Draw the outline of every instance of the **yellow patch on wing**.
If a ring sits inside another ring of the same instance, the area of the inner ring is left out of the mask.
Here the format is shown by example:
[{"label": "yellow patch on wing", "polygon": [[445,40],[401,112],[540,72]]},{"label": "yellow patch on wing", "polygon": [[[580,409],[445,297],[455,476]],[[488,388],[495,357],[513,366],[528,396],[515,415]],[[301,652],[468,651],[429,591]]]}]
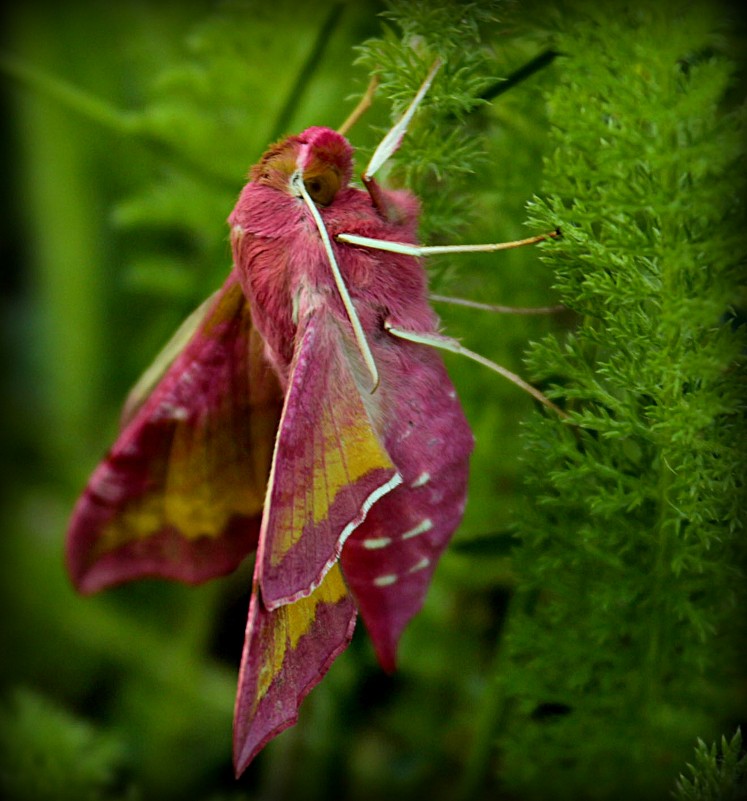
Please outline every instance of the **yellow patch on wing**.
[{"label": "yellow patch on wing", "polygon": [[[163,484],[130,502],[125,511],[104,528],[97,548],[102,554],[135,539],[143,539],[164,528],[172,527],[187,539],[219,536],[233,516],[240,515],[251,517],[261,514],[264,498],[264,481],[254,482],[247,470],[247,456],[241,452],[247,444],[234,441],[234,431],[211,432],[201,426],[177,425],[170,455],[163,467]],[[264,474],[269,463],[272,432],[270,430],[264,454],[252,453],[253,460],[264,463]]]},{"label": "yellow patch on wing", "polygon": [[[186,361],[172,358],[163,385],[155,388],[147,404],[141,403],[129,423],[138,434],[133,447],[133,464],[142,461],[144,492],[133,491],[120,511],[102,531],[95,548],[100,556],[133,540],[144,539],[164,529],[172,528],[187,540],[220,536],[231,519],[236,516],[257,517],[261,515],[279,415],[280,391],[274,375],[264,359],[264,342],[252,323],[240,285],[234,282],[212,297],[212,307],[203,305],[200,325],[190,324],[194,351]],[[209,365],[218,356],[225,361],[219,387],[210,387],[205,396],[193,389],[203,368],[202,359]],[[172,396],[186,399],[172,404]],[[170,381],[169,390],[160,388]]]},{"label": "yellow patch on wing", "polygon": [[325,403],[319,423],[309,429],[304,456],[294,462],[293,485],[301,491],[294,493],[291,503],[278,510],[275,520],[276,544],[271,556],[271,564],[278,566],[286,554],[300,539],[306,524],[310,522],[317,524],[327,518],[330,508],[339,492],[372,471],[395,469],[392,461],[373,430],[356,389],[352,388],[353,394],[347,396],[350,406],[342,410],[333,403]]},{"label": "yellow patch on wing", "polygon": [[272,629],[269,637],[263,637],[263,642],[265,659],[257,679],[257,690],[254,703],[254,710],[265,695],[276,677],[281,673],[288,654],[288,649],[295,650],[303,637],[310,632],[317,615],[317,607],[321,604],[334,605],[344,598],[348,591],[343,579],[340,567],[336,564],[330,570],[319,587],[310,595],[295,602],[279,607],[270,613],[272,617]]}]

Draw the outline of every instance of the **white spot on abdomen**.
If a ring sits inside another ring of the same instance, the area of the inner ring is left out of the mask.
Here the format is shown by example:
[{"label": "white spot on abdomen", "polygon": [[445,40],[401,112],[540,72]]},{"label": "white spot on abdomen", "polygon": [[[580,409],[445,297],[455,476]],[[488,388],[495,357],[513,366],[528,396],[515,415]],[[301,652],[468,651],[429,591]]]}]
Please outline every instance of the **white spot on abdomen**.
[{"label": "white spot on abdomen", "polygon": [[189,416],[189,412],[184,406],[171,404],[172,403],[161,403],[158,410],[160,419],[182,421],[187,420]]},{"label": "white spot on abdomen", "polygon": [[410,539],[426,532],[433,528],[433,522],[427,518],[415,527],[402,535],[402,540]]},{"label": "white spot on abdomen", "polygon": [[426,472],[422,472],[411,484],[411,488],[417,488],[423,486],[429,482],[430,478],[430,473]]},{"label": "white spot on abdomen", "polygon": [[399,441],[399,442],[403,442],[405,440],[411,435],[413,431],[413,427],[412,426],[408,426],[407,428],[406,426],[404,433],[400,436]]},{"label": "white spot on abdomen", "polygon": [[368,549],[379,549],[383,548],[387,546],[392,542],[391,538],[387,537],[382,537],[380,538],[370,538],[363,540],[363,546]]},{"label": "white spot on abdomen", "polygon": [[419,562],[414,565],[409,569],[408,573],[414,573],[424,569],[428,567],[430,563],[430,561],[427,557],[423,557]]},{"label": "white spot on abdomen", "polygon": [[373,582],[375,586],[382,587],[393,585],[398,580],[398,576],[395,574],[387,574],[375,578]]}]

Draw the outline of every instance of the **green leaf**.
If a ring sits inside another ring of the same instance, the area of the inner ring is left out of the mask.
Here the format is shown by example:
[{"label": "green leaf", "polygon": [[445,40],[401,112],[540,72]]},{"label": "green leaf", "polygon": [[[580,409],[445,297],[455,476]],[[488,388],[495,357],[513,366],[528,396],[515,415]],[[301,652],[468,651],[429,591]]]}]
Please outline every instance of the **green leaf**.
[{"label": "green leaf", "polygon": [[747,797],[747,756],[742,749],[741,729],[737,729],[730,741],[723,735],[721,739],[720,749],[715,742],[709,747],[699,738],[696,746],[694,764],[688,764],[689,777],[681,773],[676,783],[673,795],[676,801],[741,801]]}]

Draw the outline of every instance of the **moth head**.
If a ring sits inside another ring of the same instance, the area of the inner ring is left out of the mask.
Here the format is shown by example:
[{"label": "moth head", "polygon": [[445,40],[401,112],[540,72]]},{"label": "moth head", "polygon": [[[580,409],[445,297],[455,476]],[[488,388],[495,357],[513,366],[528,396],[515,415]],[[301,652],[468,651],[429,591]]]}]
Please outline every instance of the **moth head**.
[{"label": "moth head", "polygon": [[312,127],[300,134],[299,139],[302,145],[299,155],[298,166],[302,173],[307,192],[318,205],[327,206],[333,201],[339,189],[351,180],[353,161],[353,148],[342,135],[330,129],[321,127]]},{"label": "moth head", "polygon": [[251,177],[253,182],[286,192],[296,194],[291,185],[294,174],[298,171],[302,174],[306,190],[317,205],[326,206],[333,201],[341,187],[347,185],[352,175],[352,160],[353,148],[341,134],[325,127],[312,127],[298,135],[289,137],[271,146],[252,170]]},{"label": "moth head", "polygon": [[292,136],[284,139],[270,146],[256,165],[251,169],[250,178],[253,183],[271,187],[280,191],[287,191],[289,180],[297,168],[296,164],[300,145],[298,137]]}]

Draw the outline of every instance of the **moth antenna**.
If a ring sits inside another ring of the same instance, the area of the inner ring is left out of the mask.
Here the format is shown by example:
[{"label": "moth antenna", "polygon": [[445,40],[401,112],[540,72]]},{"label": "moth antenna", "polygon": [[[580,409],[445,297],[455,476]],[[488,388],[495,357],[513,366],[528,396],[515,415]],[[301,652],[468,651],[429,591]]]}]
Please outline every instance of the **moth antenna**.
[{"label": "moth antenna", "polygon": [[362,177],[365,184],[370,181],[378,170],[393,154],[398,149],[415,112],[429,89],[436,74],[442,65],[441,59],[437,58],[432,65],[426,78],[408,107],[400,118],[385,136],[376,149]]},{"label": "moth antenna", "polygon": [[489,304],[466,299],[435,294],[429,294],[430,301],[452,304],[470,308],[498,313],[503,313],[525,315],[555,314],[565,311],[566,307],[561,304],[551,306],[537,307],[517,307],[494,304]]},{"label": "moth antenna", "polygon": [[538,235],[524,239],[501,243],[481,244],[471,244],[436,246],[423,246],[407,243],[390,241],[344,233],[336,235],[336,240],[342,242],[359,246],[418,257],[433,255],[460,253],[493,252],[512,249],[541,242],[550,239],[554,239],[562,236],[557,228],[555,231]]},{"label": "moth antenna", "polygon": [[374,75],[371,79],[366,90],[357,105],[342,124],[337,130],[341,135],[345,136],[372,104],[374,96],[380,81],[378,75]]},{"label": "moth antenna", "polygon": [[405,340],[444,350],[467,357],[504,377],[529,394],[541,403],[555,412],[563,419],[569,419],[569,415],[561,409],[535,387],[524,380],[519,376],[498,364],[464,347],[456,340],[452,338],[433,333],[429,334],[404,330],[392,325],[387,321],[384,325],[385,329],[393,335]]},{"label": "moth antenna", "polygon": [[339,268],[328,233],[316,205],[306,190],[303,180],[302,172],[298,169],[291,178],[291,185],[306,204],[310,211],[320,234],[326,252],[336,285],[354,331],[354,335],[362,357],[372,379],[371,393],[375,392],[379,384],[379,373],[373,355],[367,341],[363,328],[352,301]]}]

